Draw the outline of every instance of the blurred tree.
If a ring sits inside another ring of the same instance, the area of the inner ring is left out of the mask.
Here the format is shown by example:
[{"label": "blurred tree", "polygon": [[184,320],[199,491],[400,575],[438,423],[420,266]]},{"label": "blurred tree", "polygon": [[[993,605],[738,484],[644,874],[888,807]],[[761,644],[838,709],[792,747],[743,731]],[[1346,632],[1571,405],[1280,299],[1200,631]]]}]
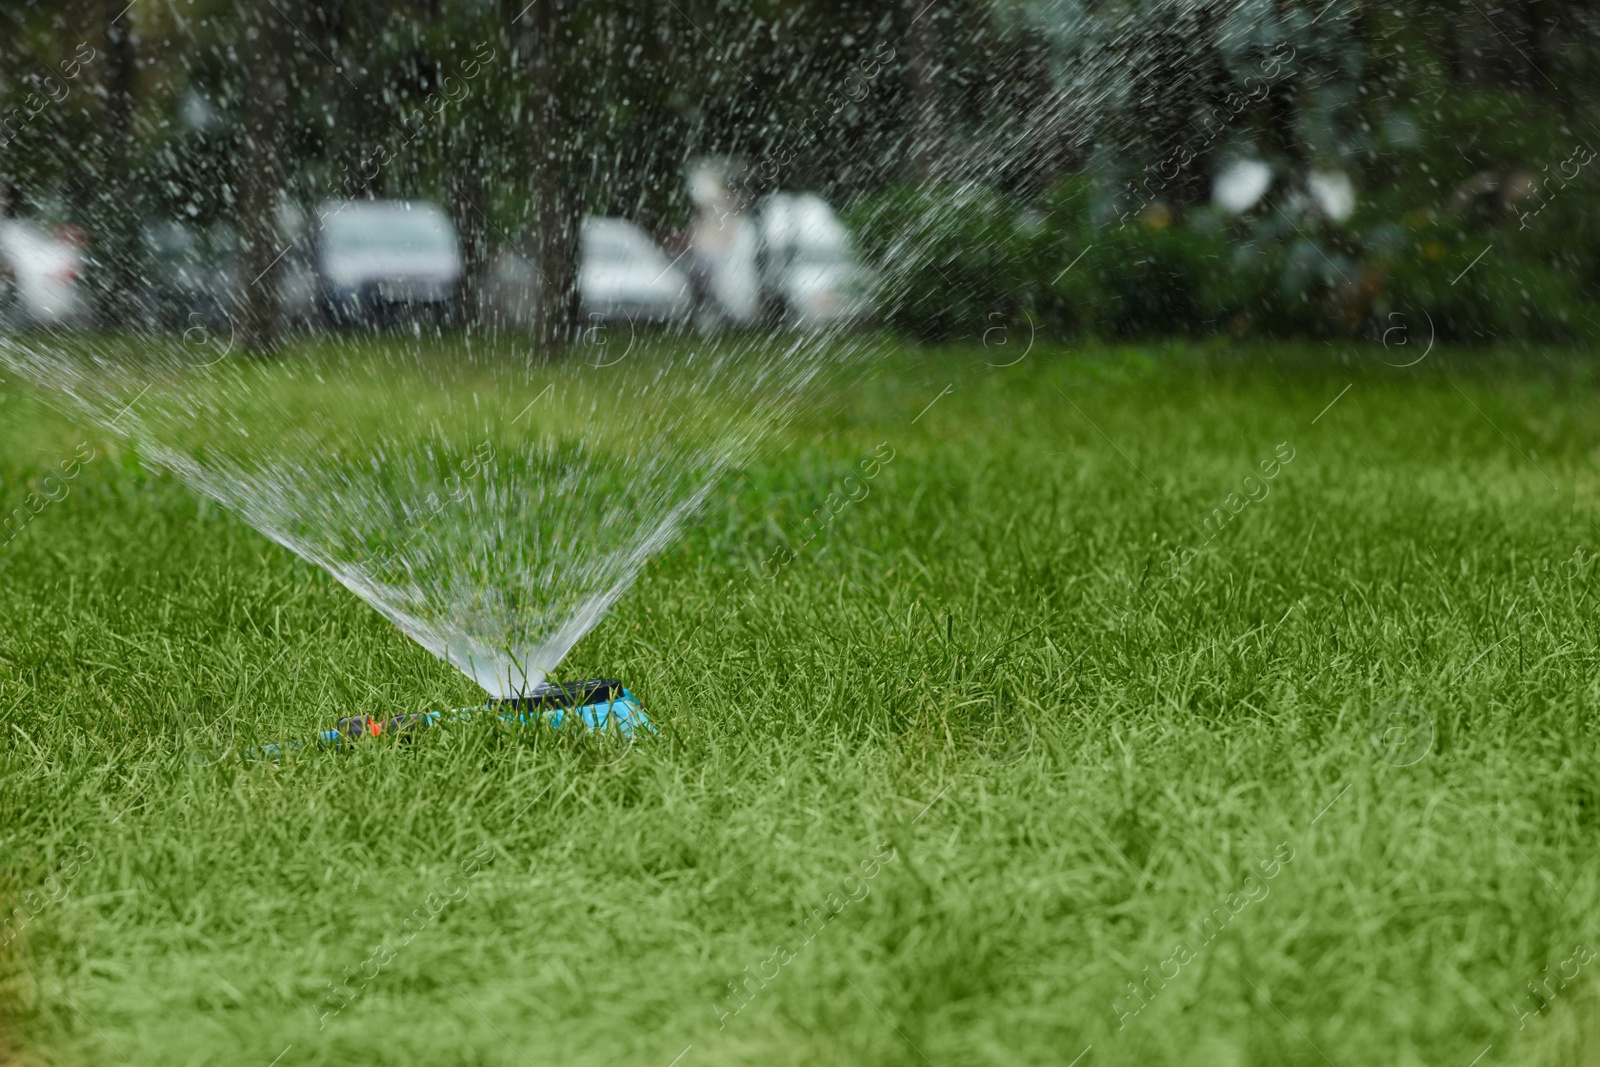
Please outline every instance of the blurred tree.
[{"label": "blurred tree", "polygon": [[[270,347],[271,260],[283,249],[274,215],[280,196],[305,208],[342,196],[403,196],[447,202],[461,234],[467,269],[460,315],[476,319],[496,246],[523,248],[547,281],[538,297],[538,336],[550,352],[577,334],[577,236],[584,211],[629,216],[661,235],[687,218],[685,166],[698,156],[728,156],[767,176],[752,191],[815,189],[834,201],[873,194],[903,177],[937,175],[957,188],[1019,192],[1047,220],[1048,192],[1061,172],[1087,169],[1130,207],[1155,194],[1178,211],[1207,199],[1211,176],[1229,157],[1257,154],[1278,168],[1274,204],[1303,195],[1305,174],[1322,167],[1366,170],[1368,190],[1439,204],[1474,173],[1538,169],[1569,154],[1537,141],[1553,116],[1574,144],[1596,118],[1600,0],[1418,0],[1402,9],[1352,0],[1016,0],[538,0],[189,0],[139,4],[119,21],[127,0],[17,0],[0,5],[0,211],[88,225],[108,307],[138,274],[131,242],[144,221],[239,224],[247,239],[239,293],[263,327],[250,335]],[[480,45],[494,55],[441,112],[436,96]],[[16,110],[32,93],[49,106]]]},{"label": "blurred tree", "polygon": [[520,0],[502,0],[503,13],[525,74],[524,92],[533,148],[530,197],[533,207],[533,259],[540,276],[536,300],[535,329],[542,351],[554,357],[577,337],[580,320],[578,277],[579,236],[584,209],[577,149],[578,131],[574,122],[570,63],[577,43],[575,29],[577,0],[541,0],[524,6]]},{"label": "blurred tree", "polygon": [[102,320],[115,325],[130,325],[136,316],[136,288],[139,274],[142,185],[133,169],[137,135],[136,112],[139,71],[132,10],[125,0],[101,0],[101,14],[105,57],[102,72],[104,114],[99,202],[92,206],[98,269],[96,279]]},{"label": "blurred tree", "polygon": [[246,351],[268,353],[279,345],[282,327],[279,277],[284,249],[278,214],[287,186],[286,150],[295,34],[292,21],[301,6],[296,0],[246,0],[241,11],[250,47],[247,53],[248,90],[245,101],[240,144],[237,197],[240,235],[239,292],[236,303],[240,313],[239,338]]},{"label": "blurred tree", "polygon": [[909,143],[907,154],[911,177],[917,182],[926,182],[938,176],[941,169],[941,139],[945,128],[946,110],[943,103],[940,83],[943,79],[943,39],[940,31],[946,13],[932,10],[939,5],[921,0],[907,0],[907,82]]},{"label": "blurred tree", "polygon": [[463,265],[463,277],[457,293],[455,315],[458,322],[469,327],[484,324],[487,320],[492,241],[491,224],[485,210],[487,155],[483,127],[474,127],[458,122],[450,130],[451,157],[460,167],[455,176],[448,179],[449,190],[447,200],[461,241]]},{"label": "blurred tree", "polygon": [[16,178],[12,163],[15,151],[11,143],[13,134],[6,124],[13,106],[13,80],[23,61],[21,22],[21,11],[3,9],[0,13],[0,219],[13,217],[16,212]]}]

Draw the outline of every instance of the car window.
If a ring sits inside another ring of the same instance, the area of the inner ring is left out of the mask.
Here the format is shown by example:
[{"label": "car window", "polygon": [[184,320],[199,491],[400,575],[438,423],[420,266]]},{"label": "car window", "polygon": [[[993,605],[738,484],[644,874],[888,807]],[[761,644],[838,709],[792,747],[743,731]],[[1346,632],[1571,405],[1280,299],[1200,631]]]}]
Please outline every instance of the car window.
[{"label": "car window", "polygon": [[836,244],[801,244],[795,253],[794,262],[800,265],[815,267],[841,267],[853,265],[854,259],[848,247]]},{"label": "car window", "polygon": [[420,253],[455,254],[455,242],[447,222],[435,212],[400,208],[377,210],[369,208],[339,210],[327,216],[324,240],[327,248],[341,252]]},{"label": "car window", "polygon": [[611,233],[591,235],[585,242],[585,251],[595,259],[610,262],[626,262],[636,257],[634,251],[626,241]]},{"label": "car window", "polygon": [[616,264],[640,264],[660,268],[668,263],[659,248],[643,233],[624,227],[586,227],[582,235],[582,251],[585,256],[595,261]]}]

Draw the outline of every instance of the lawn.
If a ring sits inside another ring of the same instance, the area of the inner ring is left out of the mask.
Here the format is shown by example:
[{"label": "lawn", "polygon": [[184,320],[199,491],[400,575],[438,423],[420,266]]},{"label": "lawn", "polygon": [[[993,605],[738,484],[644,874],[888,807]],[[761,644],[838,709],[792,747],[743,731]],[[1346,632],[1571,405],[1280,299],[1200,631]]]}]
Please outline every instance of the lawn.
[{"label": "lawn", "polygon": [[745,469],[727,477],[698,521],[567,660],[567,677],[625,677],[662,729],[630,749],[472,725],[269,765],[236,758],[254,738],[300,736],[348,714],[467,704],[470,686],[317,571],[9,380],[0,407],[0,507],[21,507],[30,483],[79,455],[65,490],[0,550],[0,869],[9,895],[0,1004],[23,1063],[302,1065],[1125,1064],[1578,1065],[1600,1058],[1600,741],[1596,729],[1599,402],[1593,372],[1560,353],[1439,352],[1409,370],[1385,366],[1380,345],[1271,350],[1189,346],[1035,350],[1013,367],[990,366],[985,349],[891,350],[858,385],[823,396]]}]

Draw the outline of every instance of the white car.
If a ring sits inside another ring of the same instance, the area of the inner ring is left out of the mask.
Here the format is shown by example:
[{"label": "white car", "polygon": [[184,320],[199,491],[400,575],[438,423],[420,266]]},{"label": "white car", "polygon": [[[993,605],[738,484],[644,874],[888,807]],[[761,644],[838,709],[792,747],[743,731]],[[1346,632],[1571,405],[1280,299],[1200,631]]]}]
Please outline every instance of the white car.
[{"label": "white car", "polygon": [[765,253],[762,264],[763,287],[775,297],[781,317],[791,325],[812,326],[861,320],[871,315],[874,281],[871,272],[859,262],[851,246],[848,230],[828,203],[814,194],[777,194],[767,197],[760,205],[759,221]]},{"label": "white car", "polygon": [[583,221],[580,240],[579,285],[582,313],[586,321],[626,319],[637,322],[668,322],[686,319],[694,308],[689,278],[661,250],[641,227],[621,218],[589,217]]},{"label": "white car", "polygon": [[854,253],[847,228],[827,202],[813,194],[774,193],[738,211],[731,197],[702,197],[690,235],[698,272],[705,278],[711,314],[729,323],[754,324],[769,316],[790,326],[811,328],[855,322],[870,317],[876,278]]},{"label": "white car", "polygon": [[77,325],[87,319],[89,308],[80,283],[83,272],[83,257],[78,242],[53,233],[38,224],[22,220],[0,219],[0,270],[8,270],[14,280],[15,291],[11,315],[21,326],[56,327]]},{"label": "white car", "polygon": [[[690,282],[685,272],[669,259],[641,227],[625,219],[593,216],[583,219],[580,237],[578,280],[581,316],[585,324],[626,320],[635,323],[666,323],[686,321],[692,314],[694,302]],[[508,322],[527,327],[533,323],[539,279],[533,263],[527,256],[510,249],[497,258],[493,273],[494,303]]]},{"label": "white car", "polygon": [[463,274],[463,261],[457,233],[445,212],[434,203],[392,200],[330,201],[321,205],[316,218],[308,222],[315,301],[322,318],[332,326],[385,320],[404,313],[422,311],[443,317],[456,293]]}]

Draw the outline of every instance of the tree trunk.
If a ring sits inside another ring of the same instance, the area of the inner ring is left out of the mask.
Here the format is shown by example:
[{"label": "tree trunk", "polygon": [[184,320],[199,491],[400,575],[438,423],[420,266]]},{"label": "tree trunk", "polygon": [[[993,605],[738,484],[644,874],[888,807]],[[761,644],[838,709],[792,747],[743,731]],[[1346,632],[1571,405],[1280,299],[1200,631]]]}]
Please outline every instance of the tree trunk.
[{"label": "tree trunk", "polygon": [[[1303,178],[1305,159],[1297,128],[1298,116],[1298,83],[1305,75],[1303,71],[1295,75],[1282,78],[1271,85],[1266,95],[1265,106],[1266,141],[1273,153],[1286,168],[1292,181],[1300,182]],[[1280,19],[1287,20],[1294,10],[1291,0],[1278,0],[1278,12]]]},{"label": "tree trunk", "polygon": [[503,4],[512,24],[509,30],[527,58],[527,99],[533,147],[532,199],[534,207],[533,259],[539,278],[535,308],[535,333],[541,349],[547,356],[557,356],[578,337],[580,322],[580,296],[578,288],[578,255],[583,206],[574,153],[573,106],[563,81],[568,68],[565,58],[575,46],[575,0],[541,0],[517,14],[515,0]]},{"label": "tree trunk", "polygon": [[[1513,21],[1507,42],[1511,46],[1507,61],[1517,73],[1511,82],[1514,86],[1547,98],[1556,96],[1547,74],[1549,59],[1540,12],[1534,0],[1514,0],[1508,6]],[[1520,37],[1521,45],[1515,44]]]},{"label": "tree trunk", "polygon": [[449,181],[451,211],[461,242],[463,271],[455,300],[454,317],[461,326],[471,328],[483,325],[487,319],[487,288],[490,266],[490,234],[484,213],[487,209],[484,185],[481,173],[481,153],[476,150],[482,139],[469,130],[458,141],[452,159],[459,168],[459,175]]},{"label": "tree trunk", "polygon": [[1196,178],[1195,161],[1184,156],[1191,148],[1192,115],[1196,98],[1204,98],[1208,57],[1204,48],[1206,25],[1202,19],[1189,20],[1177,14],[1169,14],[1140,34],[1132,62],[1137,71],[1133,83],[1133,96],[1141,103],[1140,114],[1128,135],[1135,159],[1141,164],[1139,181],[1153,197],[1174,209],[1181,209],[1199,197],[1200,184]]},{"label": "tree trunk", "polygon": [[398,164],[386,161],[382,149],[389,148],[399,154],[406,151],[395,143],[398,122],[413,130],[415,121],[413,114],[396,115],[391,102],[385,100],[381,81],[375,86],[372,72],[363,68],[365,64],[345,54],[360,55],[370,41],[380,36],[391,13],[388,4],[369,0],[339,4],[312,4],[308,14],[316,18],[322,34],[337,42],[329,63],[318,62],[312,66],[326,96],[336,101],[337,129],[331,154],[336,176],[328,195],[336,199],[378,198],[385,196],[389,172]]},{"label": "tree trunk", "polygon": [[99,222],[97,257],[102,263],[101,316],[111,325],[132,325],[137,311],[135,290],[140,273],[138,235],[140,220],[135,179],[131,171],[138,70],[131,15],[125,0],[106,0],[102,6],[106,20],[105,105],[106,156],[101,169],[101,201],[94,210]]},{"label": "tree trunk", "polygon": [[[7,73],[23,69],[21,50],[16,33],[8,31],[0,40],[0,119],[4,118],[12,103],[11,95],[12,83]],[[10,218],[14,216],[16,191],[12,165],[13,150],[10,144],[9,136],[4,127],[0,125],[0,219]]]},{"label": "tree trunk", "polygon": [[238,167],[241,250],[237,300],[239,336],[245,350],[265,354],[278,348],[282,330],[279,288],[282,246],[289,236],[278,233],[277,208],[287,179],[283,162],[286,153],[289,59],[294,44],[289,19],[294,17],[298,6],[293,0],[252,0],[250,16],[260,31],[245,58],[250,75]]},{"label": "tree trunk", "polygon": [[642,226],[652,234],[661,235],[676,222],[673,209],[685,178],[682,146],[674,116],[660,87],[669,83],[674,41],[672,20],[680,18],[668,4],[654,4],[649,14],[633,15],[625,9],[615,19],[625,27],[635,25],[643,44],[639,71],[628,70],[629,96],[637,102],[638,118],[633,127],[639,146],[635,161],[637,177],[630,180],[624,196]]},{"label": "tree trunk", "polygon": [[910,56],[908,61],[909,155],[911,174],[916,182],[925,183],[939,176],[940,167],[943,112],[939,81],[942,63],[941,39],[936,22],[941,16],[938,5],[922,0],[911,0],[906,6],[912,20],[908,27]]}]

